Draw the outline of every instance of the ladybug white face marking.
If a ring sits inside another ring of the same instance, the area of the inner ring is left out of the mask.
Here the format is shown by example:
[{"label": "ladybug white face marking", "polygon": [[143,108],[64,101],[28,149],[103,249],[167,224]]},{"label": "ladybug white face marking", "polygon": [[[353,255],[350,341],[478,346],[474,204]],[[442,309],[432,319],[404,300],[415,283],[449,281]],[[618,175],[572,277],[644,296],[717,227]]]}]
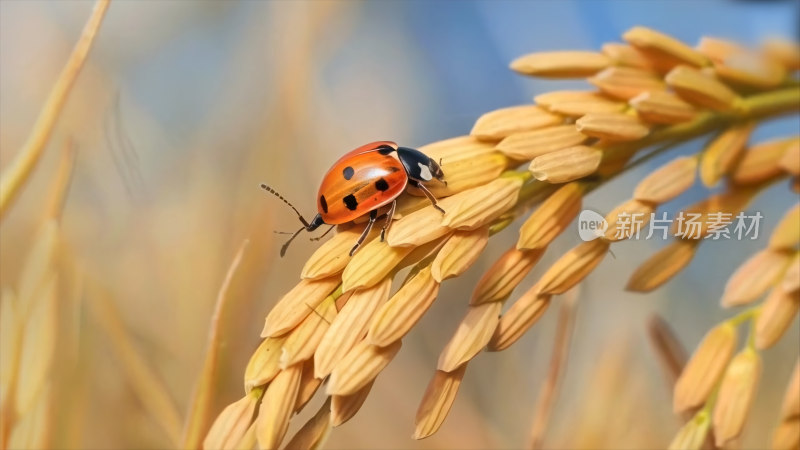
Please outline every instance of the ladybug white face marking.
[{"label": "ladybug white face marking", "polygon": [[420,179],[424,181],[430,181],[433,177],[429,167],[420,162],[418,162],[419,172]]}]

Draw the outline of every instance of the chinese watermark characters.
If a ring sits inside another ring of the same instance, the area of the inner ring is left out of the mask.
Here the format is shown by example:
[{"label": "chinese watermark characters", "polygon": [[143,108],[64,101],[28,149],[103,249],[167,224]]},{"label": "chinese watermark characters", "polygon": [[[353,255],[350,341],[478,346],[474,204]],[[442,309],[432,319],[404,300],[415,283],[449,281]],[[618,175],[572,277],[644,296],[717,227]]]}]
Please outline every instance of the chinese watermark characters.
[{"label": "chinese watermark characters", "polygon": [[[667,212],[655,213],[632,213],[622,212],[617,216],[614,239],[635,238],[650,239],[654,237],[666,240],[671,236],[678,238],[691,239],[705,239],[718,240],[722,239],[753,240],[758,238],[760,225],[763,215],[759,212],[748,214],[741,212],[737,214],[722,212],[711,212],[706,214],[685,212],[681,211],[677,215],[670,217]],[[590,210],[585,210],[580,213],[578,224],[579,237],[585,241],[590,241],[604,235],[608,229],[608,223],[602,215]]]}]

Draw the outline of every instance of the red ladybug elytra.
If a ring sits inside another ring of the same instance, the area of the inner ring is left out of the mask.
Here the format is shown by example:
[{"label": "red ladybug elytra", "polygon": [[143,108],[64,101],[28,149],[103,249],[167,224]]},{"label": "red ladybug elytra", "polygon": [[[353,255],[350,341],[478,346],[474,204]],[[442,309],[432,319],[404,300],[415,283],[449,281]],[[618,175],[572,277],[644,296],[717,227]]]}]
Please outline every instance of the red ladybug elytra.
[{"label": "red ladybug elytra", "polygon": [[446,184],[443,172],[438,163],[420,151],[405,147],[399,147],[396,143],[388,141],[379,141],[364,145],[346,154],[336,161],[324,177],[319,189],[317,200],[318,213],[309,223],[294,206],[274,190],[262,183],[261,188],[277,196],[294,210],[303,224],[281,248],[280,255],[283,256],[292,240],[303,230],[310,232],[324,224],[335,225],[349,222],[365,214],[369,213],[369,222],[350,253],[351,257],[367,236],[377,218],[378,208],[391,203],[381,234],[381,241],[383,241],[396,207],[396,199],[406,188],[408,184],[419,188],[439,211],[444,212],[437,204],[437,200],[423,183],[435,179]]}]

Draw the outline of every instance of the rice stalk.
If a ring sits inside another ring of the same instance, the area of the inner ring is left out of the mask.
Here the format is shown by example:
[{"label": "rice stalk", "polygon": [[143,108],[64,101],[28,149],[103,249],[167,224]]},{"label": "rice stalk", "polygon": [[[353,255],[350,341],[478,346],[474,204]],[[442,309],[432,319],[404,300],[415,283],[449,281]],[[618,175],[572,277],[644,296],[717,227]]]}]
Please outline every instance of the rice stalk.
[{"label": "rice stalk", "polygon": [[[350,259],[348,245],[361,227],[345,228],[310,257],[299,282],[269,313],[262,335],[266,339],[253,356],[244,377],[247,390],[266,389],[255,423],[260,447],[277,448],[282,438],[299,395],[304,361],[314,360],[314,376],[327,382],[332,427],[350,419],[362,405],[380,372],[400,350],[401,340],[435,300],[443,280],[456,278],[480,256],[490,236],[509,226],[515,218],[526,217],[517,245],[504,253],[476,284],[465,315],[442,352],[417,414],[414,437],[419,440],[436,432],[445,420],[470,361],[484,349],[503,350],[522,337],[546,310],[554,295],[568,292],[591,274],[616,242],[634,237],[642,230],[622,226],[621,215],[649,218],[664,203],[680,196],[700,177],[708,186],[724,180],[724,188],[682,211],[706,218],[719,212],[734,215],[744,210],[764,188],[795,173],[791,166],[796,137],[749,145],[750,131],[765,120],[800,111],[800,94],[788,77],[795,59],[782,47],[760,53],[766,67],[780,66],[782,70],[744,72],[726,56],[716,72],[720,53],[739,54],[735,47],[707,40],[697,49],[656,31],[636,26],[623,36],[628,44],[605,45],[603,52],[551,52],[523,56],[511,63],[512,70],[531,76],[586,79],[597,91],[559,91],[537,96],[534,104],[499,109],[478,118],[469,136],[455,137],[420,148],[441,163],[447,178],[457,181],[436,188],[444,214],[412,195],[400,197],[401,210],[384,242],[373,237]],[[754,331],[759,309],[753,309],[727,320],[711,331],[676,382],[676,410],[703,407],[676,438],[672,448],[701,446],[711,426],[723,429],[716,442],[725,443],[740,433],[758,376],[742,377],[728,362],[751,369],[757,338],[752,334],[741,357],[734,358],[738,326],[748,322]],[[516,298],[512,295],[554,239],[564,231],[580,209],[584,196],[638,165],[689,140],[709,135],[718,136],[696,154],[679,157],[643,179],[629,198],[606,216],[610,228],[605,233],[562,254],[524,294]],[[634,273],[628,288],[645,292],[664,284],[690,262],[703,239],[717,231],[705,224],[692,235],[685,234]],[[392,296],[389,286],[400,269],[411,266],[412,270]],[[777,272],[792,258],[782,258],[766,287],[779,290]],[[309,437],[322,434],[318,421],[311,420]],[[784,283],[793,296],[795,283],[791,278]],[[790,242],[791,229],[775,241]],[[715,410],[715,388],[720,390],[719,410]],[[297,356],[281,362],[280,351]],[[764,287],[745,289],[748,298]],[[500,315],[508,298],[513,300],[505,314]],[[737,402],[738,393],[748,395],[748,401]],[[299,354],[290,343],[305,344]],[[754,286],[747,279],[732,286]],[[317,388],[308,380],[309,392]]]}]

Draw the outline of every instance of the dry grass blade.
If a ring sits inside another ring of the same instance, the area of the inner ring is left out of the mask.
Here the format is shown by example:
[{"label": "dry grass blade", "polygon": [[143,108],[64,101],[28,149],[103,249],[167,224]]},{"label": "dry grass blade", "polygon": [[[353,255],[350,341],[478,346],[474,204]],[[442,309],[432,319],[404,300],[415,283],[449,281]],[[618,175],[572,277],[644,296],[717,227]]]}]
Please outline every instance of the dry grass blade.
[{"label": "dry grass blade", "polygon": [[478,258],[488,243],[489,233],[489,227],[484,227],[474,230],[470,230],[456,231],[445,243],[439,251],[431,265],[431,274],[434,280],[440,283],[446,279],[460,275],[470,267]]},{"label": "dry grass blade", "polygon": [[578,145],[584,143],[589,137],[580,132],[572,123],[565,125],[560,125],[527,132],[515,133],[505,138],[497,144],[497,149],[512,158],[520,160],[529,160],[541,155],[565,148]]},{"label": "dry grass blade", "polygon": [[594,173],[599,166],[603,156],[603,152],[596,148],[580,145],[556,151],[536,157],[530,164],[529,169],[537,180],[553,183],[563,183],[575,180]]},{"label": "dry grass blade", "polygon": [[525,105],[505,108],[486,113],[477,120],[470,134],[477,139],[485,141],[498,141],[512,134],[536,129],[561,123],[563,119],[559,115],[553,114],[536,105]]},{"label": "dry grass blade", "polygon": [[609,243],[601,238],[578,245],[561,257],[547,270],[538,283],[541,294],[562,294],[576,285],[586,277],[604,258],[609,248]]},{"label": "dry grass blade", "polygon": [[674,332],[664,319],[658,315],[652,315],[648,321],[648,334],[650,342],[655,350],[667,379],[670,389],[672,389],[681,373],[687,361],[688,357],[686,351],[680,343]]},{"label": "dry grass blade", "polygon": [[45,448],[49,447],[48,436],[52,434],[52,421],[48,412],[52,407],[52,396],[51,389],[48,385],[44,390],[42,397],[42,401],[37,402],[33,409],[23,416],[11,432],[7,444],[7,448],[13,449],[40,448]]},{"label": "dry grass blade", "polygon": [[332,396],[330,424],[332,427],[336,427],[350,420],[361,408],[369,394],[374,383],[374,379],[368,383],[353,394],[344,396],[336,395]]},{"label": "dry grass blade", "polygon": [[218,361],[220,352],[225,342],[221,328],[226,321],[228,310],[232,307],[230,303],[233,299],[228,295],[231,284],[250,241],[245,240],[239,248],[227,272],[217,297],[209,333],[207,349],[204,362],[188,409],[181,442],[183,448],[199,448],[213,420],[211,408],[214,400],[215,387],[218,382],[219,372]]},{"label": "dry grass blade", "polygon": [[485,303],[505,300],[536,264],[544,253],[545,248],[533,250],[519,250],[513,246],[491,266],[481,278],[473,291],[469,304],[473,306]]},{"label": "dry grass blade", "polygon": [[698,67],[708,66],[709,61],[703,54],[672,37],[646,27],[636,26],[624,33],[623,38],[646,56],[649,61],[660,69],[665,71],[676,65],[685,64]]},{"label": "dry grass blade", "polygon": [[606,113],[604,114],[589,114],[580,118],[576,122],[577,129],[582,133],[592,137],[614,141],[630,141],[640,139],[648,135],[650,131],[648,126],[642,122],[636,117],[628,114],[616,113]]},{"label": "dry grass blade", "polygon": [[654,254],[636,269],[628,281],[625,289],[634,292],[649,292],[659,287],[671,279],[691,262],[696,252],[699,241],[678,239]]},{"label": "dry grass blade", "polygon": [[791,260],[793,254],[769,250],[762,250],[754,255],[738,268],[728,281],[720,302],[722,306],[727,307],[742,305],[754,301],[780,280]]},{"label": "dry grass blade", "polygon": [[340,283],[338,275],[320,280],[302,280],[280,300],[270,311],[265,320],[265,324],[260,337],[272,337],[284,334],[299,324],[323,302]]},{"label": "dry grass blade", "polygon": [[207,434],[202,443],[202,447],[206,449],[231,449],[238,448],[238,445],[253,422],[255,410],[260,397],[263,391],[256,392],[254,391],[237,401],[227,406],[219,415],[211,426]]},{"label": "dry grass blade", "polygon": [[688,156],[676,158],[653,172],[640,182],[636,187],[633,194],[633,198],[642,201],[658,204],[667,202],[677,197],[691,187],[694,183],[696,176],[696,170],[698,162],[696,157]]},{"label": "dry grass blade", "polygon": [[700,165],[700,178],[707,187],[712,187],[719,181],[721,177],[727,174],[734,166],[744,150],[748,140],[755,126],[754,122],[745,122],[745,123],[734,125],[715,138],[702,154]]},{"label": "dry grass blade", "polygon": [[707,400],[717,382],[722,376],[733,354],[737,341],[737,334],[735,326],[729,323],[725,322],[710,330],[694,352],[675,385],[674,401],[673,405],[675,412],[682,412],[694,407],[701,405]]},{"label": "dry grass blade", "polygon": [[437,369],[447,372],[451,372],[467,362],[483,349],[490,340],[499,321],[499,316],[502,306],[502,302],[492,302],[470,307],[467,313],[451,339],[440,354]]},{"label": "dry grass blade", "polygon": [[284,447],[287,450],[311,450],[321,448],[330,430],[331,402],[330,398],[328,398],[313,417],[306,422],[303,426]]},{"label": "dry grass blade", "polygon": [[734,439],[741,433],[754,398],[761,372],[762,363],[759,354],[751,348],[746,348],[734,357],[729,366],[721,383],[713,415],[713,423],[716,445],[721,447]]},{"label": "dry grass blade", "polygon": [[88,297],[89,310],[100,326],[108,336],[110,344],[124,369],[124,373],[127,377],[138,397],[153,419],[163,430],[176,446],[181,441],[182,419],[167,388],[149,364],[136,348],[121,318],[120,314],[112,303],[108,293],[101,287],[95,284],[91,284],[92,291]]},{"label": "dry grass blade", "polygon": [[561,187],[545,199],[535,212],[530,215],[520,228],[517,249],[529,249],[544,248],[566,229],[580,211],[584,190],[584,186],[579,182],[572,182]]},{"label": "dry grass blade", "polygon": [[376,312],[368,331],[366,340],[374,345],[383,346],[388,346],[402,338],[421,318],[435,300],[439,290],[439,284],[432,276],[430,267],[425,267],[420,270],[407,282],[384,304]]},{"label": "dry grass blade", "polygon": [[323,378],[331,373],[333,369],[339,362],[357,343],[368,329],[377,310],[385,303],[388,298],[391,287],[391,279],[387,278],[371,288],[356,290],[352,295],[328,328],[314,355],[315,367],[315,373],[318,378]]},{"label": "dry grass blade", "polygon": [[467,364],[464,364],[452,372],[436,371],[427,388],[416,414],[414,439],[423,439],[433,434],[441,427],[451,408],[467,368]]},{"label": "dry grass blade", "polygon": [[297,364],[280,372],[267,387],[261,403],[256,421],[256,436],[260,449],[274,449],[278,448],[283,439],[288,428],[289,422],[294,410],[303,368],[303,364]]},{"label": "dry grass blade", "polygon": [[534,417],[529,436],[530,448],[535,449],[542,448],[546,431],[558,396],[560,382],[566,369],[566,364],[569,354],[570,345],[575,318],[575,295],[568,295],[559,311],[558,322],[547,377],[541,387],[535,410]]},{"label": "dry grass blade", "polygon": [[580,78],[591,75],[611,65],[611,60],[601,53],[585,51],[557,51],[555,52],[542,52],[529,54],[516,59],[510,64],[511,69],[521,74],[546,78]]},{"label": "dry grass blade", "polygon": [[110,3],[109,0],[98,0],[71,54],[54,85],[41,111],[27,140],[0,178],[0,219],[1,219],[37,164],[48,141],[73,85],[79,74],[91,49],[95,38]]},{"label": "dry grass blade", "polygon": [[376,346],[365,340],[355,346],[339,363],[331,373],[327,387],[327,395],[350,395],[355,393],[370,382],[374,380],[383,369],[394,357],[401,347],[401,341],[396,341],[385,347]]}]

